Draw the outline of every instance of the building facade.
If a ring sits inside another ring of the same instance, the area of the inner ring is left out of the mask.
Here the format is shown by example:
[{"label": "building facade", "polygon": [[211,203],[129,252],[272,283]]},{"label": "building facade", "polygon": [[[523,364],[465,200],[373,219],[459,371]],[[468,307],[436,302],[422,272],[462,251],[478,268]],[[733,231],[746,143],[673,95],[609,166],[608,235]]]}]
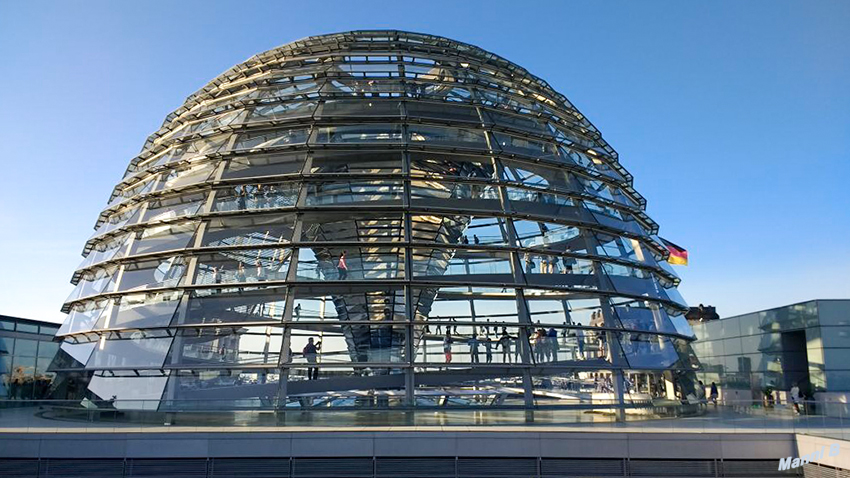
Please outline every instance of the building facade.
[{"label": "building facade", "polygon": [[683,315],[687,310],[654,223],[645,213],[646,200],[634,190],[632,178],[593,125],[562,95],[521,67],[476,47],[435,36],[381,30],[311,37],[259,54],[220,75],[173,112],[132,161],[100,216],[72,282],[77,286],[63,307],[70,314],[59,332],[64,341],[53,368],[60,374],[56,398],[114,399],[118,408],[188,409],[213,406],[267,407],[287,410],[494,409],[568,408],[597,401],[622,409],[626,404],[680,398],[692,392],[697,362],[689,346],[692,334]]},{"label": "building facade", "polygon": [[761,400],[766,389],[775,391],[777,398],[784,397],[795,383],[807,397],[833,401],[845,401],[850,389],[850,300],[813,300],[800,303],[693,325],[693,329],[698,339],[693,346],[704,368],[699,374],[706,384],[717,383],[728,399]]},{"label": "building facade", "polygon": [[0,315],[0,400],[23,400],[47,398],[55,374],[48,371],[50,363],[57,352],[59,344],[53,340],[59,328],[58,324]]}]

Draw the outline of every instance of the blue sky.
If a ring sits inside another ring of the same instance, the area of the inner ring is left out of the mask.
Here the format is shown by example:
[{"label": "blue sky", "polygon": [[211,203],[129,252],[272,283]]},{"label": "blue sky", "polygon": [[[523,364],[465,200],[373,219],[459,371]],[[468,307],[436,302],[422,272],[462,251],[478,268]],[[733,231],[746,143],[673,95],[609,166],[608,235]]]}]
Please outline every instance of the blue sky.
[{"label": "blue sky", "polygon": [[254,54],[306,36],[355,29],[388,28],[432,33],[475,44],[524,66],[567,96],[601,131],[635,179],[635,186],[648,200],[648,212],[661,226],[662,235],[690,250],[691,266],[679,268],[683,281],[680,290],[690,303],[716,304],[722,317],[813,298],[850,298],[850,200],[846,186],[850,173],[850,1],[761,1],[453,2],[259,2],[243,0],[236,2],[189,1],[103,2],[0,1],[0,188],[0,245],[3,255],[0,283],[0,314],[61,321],[59,307],[72,288],[69,281],[83,245],[112,188],[149,133],[188,96],[218,74]]}]

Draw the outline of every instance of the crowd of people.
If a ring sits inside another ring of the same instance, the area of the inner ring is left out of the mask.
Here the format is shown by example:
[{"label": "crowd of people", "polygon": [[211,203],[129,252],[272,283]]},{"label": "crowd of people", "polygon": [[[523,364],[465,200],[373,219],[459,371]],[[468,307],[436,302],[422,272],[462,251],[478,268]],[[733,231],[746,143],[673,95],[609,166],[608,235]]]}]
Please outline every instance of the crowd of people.
[{"label": "crowd of people", "polygon": [[575,273],[576,259],[569,257],[563,257],[544,255],[535,256],[529,253],[524,253],[523,258],[525,266],[525,274],[570,274]]},{"label": "crowd of people", "polygon": [[[562,328],[560,333],[554,326],[544,327],[538,322],[534,328],[530,328],[528,336],[532,361],[535,363],[556,362],[563,358],[559,355],[563,346],[571,349],[566,359],[586,360],[592,355],[596,358],[604,358],[608,356],[605,333],[577,328]],[[486,363],[492,363],[494,350],[501,350],[501,363],[520,362],[519,336],[509,334],[507,327],[503,327],[500,334],[497,326],[492,326],[494,336],[490,334],[490,326],[482,326],[480,335],[474,326],[470,335],[458,334],[458,326],[450,320],[442,340],[445,363],[452,363],[455,344],[466,344],[470,363],[481,363],[481,353],[483,349]],[[442,334],[442,325],[437,325],[437,334]],[[602,327],[601,322],[590,324],[594,327]],[[430,332],[426,327],[426,334]]]},{"label": "crowd of people", "polygon": [[14,400],[19,399],[25,400],[30,399],[40,399],[47,398],[53,380],[51,374],[37,374],[33,375],[25,371],[23,367],[18,366],[13,369],[12,374],[2,374],[3,381],[0,385],[0,393],[5,389],[6,394],[6,398]]},{"label": "crowd of people", "polygon": [[238,185],[233,188],[231,195],[235,204],[235,210],[262,209],[289,206],[293,205],[292,200],[295,196],[289,189],[275,184],[257,184],[255,185]]}]

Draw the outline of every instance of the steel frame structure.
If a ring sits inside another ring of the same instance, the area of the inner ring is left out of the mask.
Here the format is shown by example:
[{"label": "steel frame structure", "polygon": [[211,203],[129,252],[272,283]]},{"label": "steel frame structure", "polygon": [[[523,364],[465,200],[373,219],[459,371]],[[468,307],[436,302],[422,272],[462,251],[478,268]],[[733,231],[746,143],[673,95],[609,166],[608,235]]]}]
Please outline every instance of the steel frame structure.
[{"label": "steel frame structure", "polygon": [[[667,253],[629,175],[597,130],[565,97],[517,65],[477,47],[439,37],[398,31],[362,31],[305,38],[253,57],[217,77],[170,115],[134,158],[100,216],[72,280],[76,287],[62,309],[70,314],[59,333],[64,342],[51,368],[59,373],[56,396],[128,400],[159,399],[158,408],[191,409],[190,401],[207,400],[291,409],[532,408],[607,401],[624,411],[627,402],[691,392],[696,361],[688,343],[693,337],[683,316],[686,306],[676,290],[679,279],[666,262]],[[552,379],[571,392],[570,397],[552,400]],[[596,394],[581,388],[588,380],[611,382]],[[324,348],[314,355],[306,348],[308,336],[322,341]],[[342,251],[347,251],[345,272],[338,267]]]}]

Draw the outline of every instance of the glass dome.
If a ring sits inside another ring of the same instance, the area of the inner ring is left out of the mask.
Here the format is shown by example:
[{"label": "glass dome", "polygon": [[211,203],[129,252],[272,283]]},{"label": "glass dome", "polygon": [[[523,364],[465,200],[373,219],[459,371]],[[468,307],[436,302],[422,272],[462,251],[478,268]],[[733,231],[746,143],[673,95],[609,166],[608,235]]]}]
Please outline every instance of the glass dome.
[{"label": "glass dome", "polygon": [[72,280],[76,287],[62,309],[69,314],[59,333],[64,342],[51,368],[59,373],[53,397],[115,401],[115,407],[180,411],[213,406],[290,410],[569,409],[587,403],[604,403],[623,410],[636,403],[682,398],[693,391],[693,372],[698,366],[688,343],[693,338],[682,316],[687,307],[676,290],[679,279],[666,262],[667,252],[628,173],[594,126],[565,97],[522,68],[480,48],[439,37],[395,31],[361,31],[306,38],[257,55],[225,72],[186,100],[148,140],[110,196]]}]

